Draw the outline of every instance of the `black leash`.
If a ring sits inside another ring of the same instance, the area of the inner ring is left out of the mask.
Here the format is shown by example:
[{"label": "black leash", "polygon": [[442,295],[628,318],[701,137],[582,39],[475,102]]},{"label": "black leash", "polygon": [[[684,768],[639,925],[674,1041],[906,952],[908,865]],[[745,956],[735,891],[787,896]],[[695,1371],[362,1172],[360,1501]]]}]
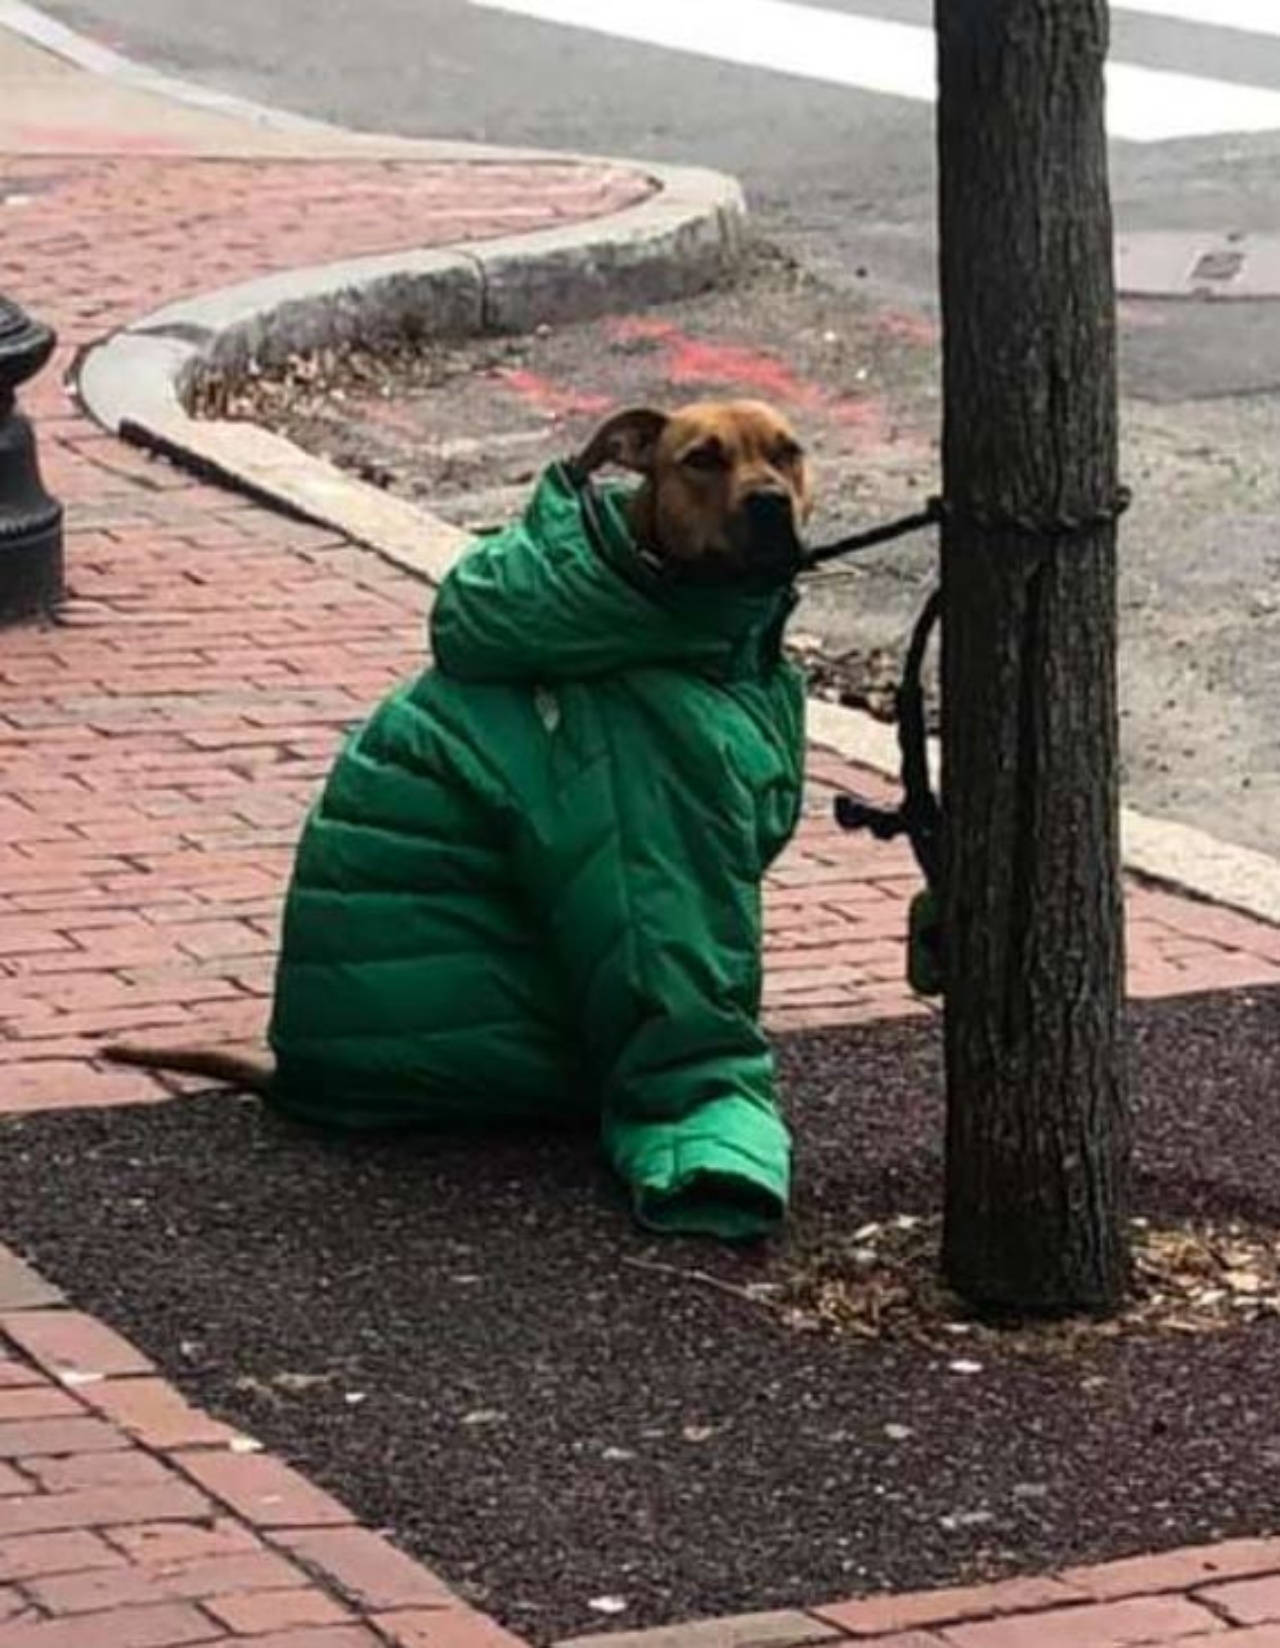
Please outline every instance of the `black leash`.
[{"label": "black leash", "polygon": [[[930,594],[912,632],[904,662],[903,681],[894,693],[904,801],[895,809],[877,808],[852,795],[841,795],[834,804],[837,821],[845,829],[868,829],[877,839],[887,841],[906,834],[929,889],[935,889],[941,874],[941,807],[931,785],[928,766],[926,717],[922,673],[928,642],[940,614],[940,592],[936,587]],[[784,581],[788,582],[831,560],[849,556],[937,525],[947,513],[941,499],[931,498],[921,511],[807,551],[797,545],[797,556]],[[586,532],[598,554],[608,557],[599,501],[589,475],[572,459],[563,464],[564,473],[580,499]],[[650,576],[661,582],[672,580],[672,568],[641,545],[640,560]],[[688,577],[687,569],[681,569],[682,580]]]},{"label": "black leash", "polygon": [[923,665],[928,643],[940,616],[941,590],[935,587],[930,593],[914,625],[906,653],[902,680],[894,694],[903,796],[900,806],[892,809],[878,808],[850,794],[838,796],[834,805],[836,821],[846,830],[867,829],[877,840],[888,841],[906,834],[928,886],[937,887],[942,872],[941,807],[933,789],[929,772]]},{"label": "black leash", "polygon": [[831,560],[853,554],[928,528],[943,521],[947,512],[942,500],[936,497],[930,499],[923,510],[883,525],[852,534],[804,554],[800,570],[805,571]]},{"label": "black leash", "polygon": [[[933,586],[913,626],[904,661],[902,678],[894,696],[903,800],[895,808],[882,808],[849,793],[839,795],[834,802],[834,817],[843,830],[868,830],[877,840],[888,841],[906,835],[920,869],[926,888],[912,905],[908,954],[908,977],[919,994],[940,994],[943,972],[940,890],[943,867],[943,821],[941,805],[930,780],[923,668],[929,642],[941,614],[941,588]],[[920,512],[846,537],[805,554],[803,570],[924,530],[946,519],[947,506],[936,496]]]},{"label": "black leash", "polygon": [[1081,536],[1116,522],[1133,502],[1130,488],[1119,487],[1112,501],[1087,514],[1063,513],[1039,520],[1019,512],[972,505],[961,508],[938,496],[930,497],[923,510],[883,525],[855,533],[803,554],[802,571],[834,559],[865,550],[941,523],[963,518],[969,525],[988,532],[1014,532],[1034,538],[1054,540]]},{"label": "black leash", "polygon": [[[942,885],[944,866],[943,812],[930,780],[923,669],[929,639],[941,616],[941,588],[933,587],[913,627],[895,700],[903,798],[898,808],[878,808],[849,793],[837,797],[833,809],[839,826],[849,830],[867,829],[876,839],[887,841],[906,834],[926,885],[911,905],[907,979],[920,995],[942,995],[945,984],[945,953],[942,914]],[[969,507],[964,512],[969,523],[984,530],[1012,532],[1048,541],[1079,537],[1114,523],[1129,507],[1133,494],[1122,486],[1111,501],[1091,513],[1036,520],[1017,513]],[[806,568],[958,517],[958,509],[935,496],[922,512],[844,539],[810,553],[805,559]]]},{"label": "black leash", "polygon": [[[881,808],[847,792],[835,798],[834,813],[837,823],[846,830],[867,830],[878,840],[888,841],[906,835],[926,884],[911,906],[907,972],[911,987],[921,995],[942,995],[945,981],[944,933],[942,923],[942,884],[944,869],[943,812],[930,778],[923,668],[929,641],[941,617],[941,586],[934,584],[916,620],[907,646],[901,681],[894,694],[903,801],[895,808]],[[1015,512],[972,504],[961,508],[940,497],[931,497],[921,511],[808,550],[800,549],[786,574],[789,582],[830,561],[849,556],[961,517],[974,528],[1054,541],[1086,535],[1115,522],[1129,507],[1133,494],[1121,486],[1111,501],[1090,512],[1037,519]],[[599,548],[603,540],[591,480],[571,462],[565,471],[581,495],[587,532]],[[646,564],[660,577],[666,570],[655,556],[645,555]]]}]

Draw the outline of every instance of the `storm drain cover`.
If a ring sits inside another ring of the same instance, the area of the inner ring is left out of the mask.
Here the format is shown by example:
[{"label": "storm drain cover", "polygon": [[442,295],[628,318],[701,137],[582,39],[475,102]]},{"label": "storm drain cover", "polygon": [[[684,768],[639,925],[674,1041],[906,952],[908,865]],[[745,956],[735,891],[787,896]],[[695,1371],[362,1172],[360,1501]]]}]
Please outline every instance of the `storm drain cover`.
[{"label": "storm drain cover", "polygon": [[1240,232],[1205,232],[1150,232],[1121,236],[1117,242],[1117,282],[1122,296],[1207,299],[1255,299],[1280,298],[1280,236],[1255,236]]}]

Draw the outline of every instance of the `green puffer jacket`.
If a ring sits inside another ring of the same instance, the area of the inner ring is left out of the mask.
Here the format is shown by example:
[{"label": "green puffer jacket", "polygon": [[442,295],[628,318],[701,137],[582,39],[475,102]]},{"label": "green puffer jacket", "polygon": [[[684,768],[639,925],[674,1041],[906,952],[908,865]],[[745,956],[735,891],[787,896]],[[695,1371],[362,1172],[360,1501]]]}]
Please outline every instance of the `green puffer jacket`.
[{"label": "green puffer jacket", "polygon": [[653,1229],[747,1239],[772,1230],[786,1210],[790,1139],[774,1104],[772,1058],[761,1029],[761,874],[791,836],[799,813],[804,739],[802,680],[779,652],[793,596],[674,588],[648,573],[628,534],[622,488],[600,490],[596,544],[586,533],[581,497],[558,465],[543,476],[522,522],[479,543],[443,582],[430,620],[435,667],[392,694],[345,746],[304,829],[288,897],[271,1035],[278,1061],[274,1100],[292,1114],[352,1129],[403,1123],[495,1125],[516,1119],[598,1118],[607,1158],[631,1191],[637,1219]]}]

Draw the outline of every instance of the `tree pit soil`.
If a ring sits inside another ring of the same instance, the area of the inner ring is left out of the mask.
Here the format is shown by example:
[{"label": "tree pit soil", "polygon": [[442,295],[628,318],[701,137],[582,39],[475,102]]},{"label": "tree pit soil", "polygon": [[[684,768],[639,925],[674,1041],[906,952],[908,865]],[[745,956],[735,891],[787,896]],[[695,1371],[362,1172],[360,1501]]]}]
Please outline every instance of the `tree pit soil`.
[{"label": "tree pit soil", "polygon": [[[1148,1222],[1142,1251],[1169,1245],[1159,1286],[1175,1273],[1211,1316],[1224,1269],[1231,1303],[1212,1320],[1178,1321],[1187,1302],[1115,1326],[996,1330],[930,1304],[931,1222],[939,1206],[943,1117],[939,1025],[919,1019],[786,1039],[778,1047],[784,1091],[798,1140],[794,1222],[784,1241],[750,1252],[650,1240],[633,1228],[587,1137],[335,1141],[282,1124],[254,1101],[217,1094],[156,1107],[7,1118],[0,1123],[1,1238],[150,1353],[189,1396],[279,1452],[509,1625],[542,1643],[572,1634],[982,1579],[1255,1533],[1280,1526],[1280,1319],[1270,1313],[1280,1207],[1280,991],[1256,989],[1133,1006],[1129,1020],[1137,1138],[1135,1211]],[[843,1320],[819,1307],[833,1273],[850,1299],[867,1275],[908,1293],[874,1321],[860,1304]]]}]

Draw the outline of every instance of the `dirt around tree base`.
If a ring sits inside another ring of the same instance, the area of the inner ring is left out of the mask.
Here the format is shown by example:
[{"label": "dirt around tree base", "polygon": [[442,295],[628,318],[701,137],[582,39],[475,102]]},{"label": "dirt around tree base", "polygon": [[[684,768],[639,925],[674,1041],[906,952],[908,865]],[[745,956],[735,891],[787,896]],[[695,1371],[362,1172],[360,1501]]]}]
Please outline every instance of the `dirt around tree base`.
[{"label": "dirt around tree base", "polygon": [[[927,1243],[940,1192],[942,1100],[938,1027],[915,1021],[784,1041],[779,1057],[799,1155],[794,1224],[786,1242],[756,1254],[647,1240],[631,1227],[588,1137],[340,1142],[276,1123],[255,1101],[216,1097],[127,1110],[11,1118],[0,1123],[0,1237],[143,1346],[194,1399],[260,1437],[444,1574],[464,1593],[534,1639],[1023,1572],[1278,1528],[1280,1320],[1254,1319],[1226,1331],[1043,1335],[796,1331],[768,1301],[842,1243],[868,1247],[867,1226],[901,1229]],[[1135,1204],[1153,1228],[1280,1228],[1280,992],[1255,990],[1139,1007],[1130,1016],[1138,1147]]]},{"label": "dirt around tree base", "polygon": [[1014,1350],[1037,1357],[1086,1351],[1099,1342],[1124,1336],[1232,1332],[1247,1324],[1280,1318],[1280,1230],[1230,1221],[1159,1225],[1144,1217],[1132,1221],[1133,1275],[1130,1302],[1114,1319],[1076,1318],[1050,1325],[1014,1319],[995,1321],[976,1318],[945,1285],[939,1273],[941,1220],[905,1214],[861,1226],[849,1235],[796,1254],[784,1281],[743,1289],[743,1296],[774,1312],[790,1329],[870,1339],[906,1340],[959,1353],[962,1341],[987,1347],[1000,1356]]}]

